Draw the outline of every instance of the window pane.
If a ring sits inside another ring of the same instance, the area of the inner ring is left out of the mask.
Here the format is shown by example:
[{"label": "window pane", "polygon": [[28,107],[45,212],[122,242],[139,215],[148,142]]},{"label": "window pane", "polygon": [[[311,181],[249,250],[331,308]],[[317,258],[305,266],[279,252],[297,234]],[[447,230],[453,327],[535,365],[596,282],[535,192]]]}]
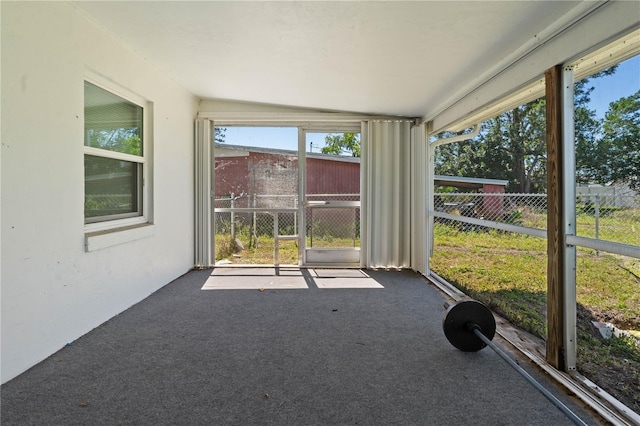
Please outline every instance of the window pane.
[{"label": "window pane", "polygon": [[105,216],[122,215],[121,217],[140,216],[142,212],[141,200],[139,195],[138,186],[141,179],[141,171],[142,165],[138,163],[99,157],[85,154],[85,221],[94,222]]},{"label": "window pane", "polygon": [[129,154],[142,156],[142,124],[143,108],[85,81],[84,109],[85,129],[85,146],[92,147]]}]

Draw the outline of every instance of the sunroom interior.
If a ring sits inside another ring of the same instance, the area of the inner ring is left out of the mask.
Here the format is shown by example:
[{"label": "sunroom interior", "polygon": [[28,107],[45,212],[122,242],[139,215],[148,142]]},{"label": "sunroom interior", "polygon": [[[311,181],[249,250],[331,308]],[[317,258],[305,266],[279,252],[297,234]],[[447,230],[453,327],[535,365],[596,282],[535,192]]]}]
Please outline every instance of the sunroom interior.
[{"label": "sunroom interior", "polygon": [[[547,331],[543,355],[505,335],[505,339],[608,423],[635,424],[640,416],[576,374],[576,246],[639,259],[640,246],[587,238],[576,233],[573,82],[640,54],[640,8],[637,2],[610,1],[454,2],[63,2],[2,2],[2,34],[2,381],[4,385],[64,346],[109,320],[190,270],[218,270],[224,265],[216,264],[216,214],[271,214],[275,271],[279,266],[278,241],[294,240],[299,251],[295,265],[301,269],[413,270],[455,302],[468,296],[430,269],[435,223],[442,219],[513,232],[512,225],[437,211],[434,202],[434,158],[437,146],[469,140],[479,133],[482,122],[517,106],[546,95],[548,201],[546,229],[523,232],[547,240]],[[291,127],[298,131],[296,205],[292,208],[224,208],[216,205],[216,126]],[[312,199],[306,191],[307,132],[356,132],[360,134],[360,193],[357,201]],[[88,143],[86,85],[93,85],[130,103],[142,116],[140,150],[103,153],[104,146]],[[87,214],[88,160],[133,164],[129,177],[140,191],[127,212]],[[306,237],[307,222],[330,209],[358,210],[358,235],[349,249],[314,248]],[[295,217],[294,231],[280,231],[277,218]],[[52,143],[45,142],[50,129]],[[222,280],[228,273],[211,277]]]}]

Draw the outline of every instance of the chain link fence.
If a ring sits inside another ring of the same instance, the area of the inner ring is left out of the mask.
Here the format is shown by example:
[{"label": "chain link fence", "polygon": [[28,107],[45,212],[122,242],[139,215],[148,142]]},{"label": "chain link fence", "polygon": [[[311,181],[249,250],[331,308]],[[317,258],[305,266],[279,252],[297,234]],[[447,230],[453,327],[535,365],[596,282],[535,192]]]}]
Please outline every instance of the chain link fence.
[{"label": "chain link fence", "polygon": [[[280,260],[287,259],[292,263],[297,260],[298,228],[298,197],[294,195],[261,195],[243,194],[214,199],[214,209],[228,209],[233,211],[219,211],[214,212],[216,260],[227,259],[233,263],[273,263],[275,238],[275,220],[277,216],[277,231]],[[360,198],[359,194],[312,194],[307,196],[308,207],[304,208],[306,225],[305,234],[307,248],[360,247],[360,210],[358,202]],[[345,206],[332,207],[324,202],[347,202]],[[264,211],[234,211],[236,209],[264,209]]]},{"label": "chain link fence", "polygon": [[611,195],[593,193],[591,194],[581,194],[577,196],[576,204],[577,222],[577,235],[581,236],[631,245],[640,246],[640,195],[625,195],[621,194]]},{"label": "chain link fence", "polygon": [[[261,239],[268,246],[273,247],[274,233],[274,218],[277,213],[278,227],[277,232],[281,239],[295,240],[298,233],[298,198],[294,195],[278,195],[232,194],[228,197],[215,199],[214,208],[239,209],[245,208],[262,209],[292,209],[292,211],[268,212],[215,212],[216,247],[225,248],[217,254],[217,258],[228,256],[245,249],[256,249]],[[547,229],[547,194],[491,193],[435,193],[434,198],[435,211],[452,215],[539,229]],[[583,193],[576,195],[577,235],[619,243],[640,246],[640,194]],[[360,243],[360,207],[327,207],[319,206],[305,208],[305,235],[307,248],[346,247],[358,247]],[[310,206],[315,202],[348,201],[359,201],[359,194],[314,194],[306,196]],[[455,219],[437,217],[436,222],[455,226],[465,231],[491,228],[491,224],[481,225],[466,223]]]},{"label": "chain link fence", "polygon": [[[297,196],[291,195],[261,195],[244,193],[237,195],[232,193],[227,197],[215,198],[214,203],[214,209],[264,209],[264,211],[226,211],[214,213],[215,251],[216,262],[223,260],[226,263],[265,264],[274,264],[274,240],[275,228],[277,219],[277,234],[284,240],[278,244],[279,261],[283,263],[296,263],[298,256],[297,245],[293,237],[297,232],[297,215],[296,211],[298,204]],[[280,211],[283,209],[291,209],[291,211]]]},{"label": "chain link fence", "polygon": [[[539,229],[547,229],[547,194],[492,193],[435,193],[434,198],[435,211],[461,216]],[[593,238],[631,245],[640,245],[640,194],[579,192],[576,197],[577,231],[578,236]],[[481,226],[471,225],[450,219],[436,218],[439,223],[452,224],[456,223],[461,229],[472,230],[482,229]]]},{"label": "chain link fence", "polygon": [[313,248],[360,247],[360,210],[359,203],[348,203],[352,202],[360,202],[360,194],[307,194],[308,205],[313,206],[313,202],[345,202],[342,207],[325,207],[321,205],[316,207],[305,208],[307,248]]},{"label": "chain link fence", "polygon": [[[546,229],[547,194],[492,193],[435,193],[434,198],[434,206],[436,211],[462,216],[535,228]],[[438,218],[442,222],[447,223],[451,220]]]}]

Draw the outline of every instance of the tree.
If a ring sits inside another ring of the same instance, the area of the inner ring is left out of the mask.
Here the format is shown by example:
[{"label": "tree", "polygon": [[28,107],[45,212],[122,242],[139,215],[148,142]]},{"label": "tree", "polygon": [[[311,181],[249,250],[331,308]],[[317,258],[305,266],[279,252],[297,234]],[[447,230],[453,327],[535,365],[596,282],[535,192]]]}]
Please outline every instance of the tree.
[{"label": "tree", "polygon": [[[504,114],[502,130],[502,147],[506,151],[508,160],[506,168],[511,170],[510,186],[512,190],[522,193],[543,192],[546,187],[546,100],[542,98],[513,109]],[[500,167],[497,163],[494,167]]]},{"label": "tree", "polygon": [[545,105],[544,99],[539,99],[512,109],[499,116],[484,122],[479,135],[469,141],[440,146],[436,152],[435,167],[436,174],[499,179],[509,180],[509,190],[515,192],[536,192],[544,190],[546,174]]},{"label": "tree", "polygon": [[87,146],[134,155],[142,155],[142,141],[139,135],[139,129],[136,127],[124,128],[126,127],[110,128],[101,128],[95,127],[90,129],[86,129]]},{"label": "tree", "polygon": [[225,133],[227,129],[222,127],[216,127],[218,126],[214,127],[214,141],[217,143],[224,143],[225,141],[226,134]]},{"label": "tree", "polygon": [[597,120],[594,111],[584,107],[576,107],[574,111],[575,130],[575,149],[576,171],[576,182],[585,184],[597,181],[600,174],[600,161],[598,151],[598,136],[601,131],[601,121]]},{"label": "tree", "polygon": [[[443,145],[438,148],[435,159],[436,173],[446,175],[504,179],[509,181],[508,189],[513,192],[532,193],[546,192],[546,102],[544,97],[512,109],[483,123],[480,134],[470,141],[449,145]],[[613,67],[575,83],[574,91],[576,152],[576,162],[577,178],[579,182],[590,182],[601,174],[600,168],[601,156],[597,141],[601,126],[595,115],[595,111],[589,109],[590,95],[594,88],[590,83],[593,79],[614,73],[617,67]]]},{"label": "tree", "polygon": [[640,192],[640,90],[630,96],[622,98],[610,104],[604,119],[603,130],[604,134],[599,145],[599,153],[601,176],[602,183],[626,183],[635,191]]},{"label": "tree", "polygon": [[325,145],[320,151],[325,154],[341,155],[350,154],[354,157],[360,157],[361,153],[360,137],[358,133],[346,133],[342,134],[330,134],[325,137]]},{"label": "tree", "polygon": [[590,83],[594,79],[614,74],[617,68],[616,65],[577,82],[574,85],[574,105],[575,139],[576,181],[579,183],[591,183],[600,181],[601,172],[599,148],[599,143],[598,139],[601,132],[602,125],[601,121],[597,119],[595,111],[587,108],[591,100],[590,96],[594,89]]},{"label": "tree", "polygon": [[[478,137],[468,141],[442,145],[437,148],[435,159],[435,170],[436,174],[452,176],[481,177],[486,177],[484,167],[479,163],[483,160],[486,147]],[[450,137],[458,134],[447,132],[436,139]],[[486,122],[482,127],[486,130]]]}]

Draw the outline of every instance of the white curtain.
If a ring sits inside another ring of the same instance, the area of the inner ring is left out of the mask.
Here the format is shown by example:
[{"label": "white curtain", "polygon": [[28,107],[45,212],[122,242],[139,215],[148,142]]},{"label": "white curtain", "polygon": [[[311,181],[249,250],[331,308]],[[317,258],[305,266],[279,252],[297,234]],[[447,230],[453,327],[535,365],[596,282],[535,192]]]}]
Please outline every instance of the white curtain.
[{"label": "white curtain", "polygon": [[413,192],[421,189],[411,184],[416,182],[411,173],[416,167],[412,158],[411,121],[368,121],[362,123],[361,182],[362,201],[361,206],[361,237],[362,241],[361,266],[373,268],[412,268],[412,262],[412,226],[417,231],[422,230],[412,218],[413,209],[421,209],[424,218],[424,210],[421,203],[412,205]]},{"label": "white curtain", "polygon": [[207,119],[197,119],[195,123],[195,202],[195,227],[194,231],[195,247],[195,268],[207,268],[213,265],[212,256],[214,249],[212,235],[212,226],[211,193],[213,177],[211,163],[212,153],[211,132],[213,122]]}]

